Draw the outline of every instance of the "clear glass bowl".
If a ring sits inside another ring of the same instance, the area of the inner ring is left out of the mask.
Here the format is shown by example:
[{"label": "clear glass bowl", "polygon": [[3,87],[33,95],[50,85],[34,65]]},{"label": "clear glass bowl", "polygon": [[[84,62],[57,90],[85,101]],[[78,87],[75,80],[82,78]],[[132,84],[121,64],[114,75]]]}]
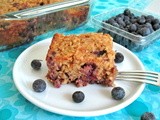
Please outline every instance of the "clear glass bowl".
[{"label": "clear glass bowl", "polygon": [[[99,32],[102,32],[110,34],[113,38],[114,42],[118,43],[129,49],[133,51],[140,51],[147,47],[148,46],[154,41],[160,38],[160,29],[157,30],[146,36],[144,36],[136,35],[121,29],[117,27],[111,25],[103,21],[109,20],[108,19],[124,12],[125,9],[127,9],[126,7],[122,7],[120,8],[114,9],[105,13],[99,14],[95,16],[92,17],[92,23],[94,24],[95,28],[99,30]],[[135,16],[147,15],[151,15],[145,12],[139,11],[135,9],[127,7]],[[152,14],[155,18],[160,19],[157,15]]]}]

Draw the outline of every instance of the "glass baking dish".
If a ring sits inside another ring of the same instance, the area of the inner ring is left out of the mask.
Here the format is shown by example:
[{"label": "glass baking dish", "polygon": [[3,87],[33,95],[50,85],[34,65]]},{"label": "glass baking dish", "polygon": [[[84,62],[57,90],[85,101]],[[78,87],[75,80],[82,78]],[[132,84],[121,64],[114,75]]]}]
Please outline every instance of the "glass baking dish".
[{"label": "glass baking dish", "polygon": [[[125,9],[129,9],[135,16],[147,15],[151,15],[150,13],[140,11],[132,8],[126,7],[119,7],[121,8],[114,9],[105,13],[99,14],[95,16],[92,17],[92,22],[97,30],[98,32],[109,33],[113,38],[114,42],[118,43],[129,49],[133,51],[140,51],[147,47],[148,46],[154,41],[160,38],[160,29],[157,30],[146,36],[135,35],[135,34],[128,32],[112,25],[109,25],[111,24],[104,22],[110,18],[120,14],[124,12]],[[152,14],[154,17],[160,20],[160,17],[156,15]]]},{"label": "glass baking dish", "polygon": [[[90,2],[90,0],[47,0],[51,2],[45,4],[46,0],[42,0],[38,3],[36,5],[37,0],[33,0],[30,2],[21,1],[17,0],[17,2],[11,3],[9,0],[5,0],[0,2],[1,9],[0,12],[0,51],[6,50],[23,44],[32,41],[34,37],[44,33],[50,31],[61,29],[64,31],[73,29],[77,27],[86,23],[89,17],[91,7]],[[12,12],[8,12],[7,14],[7,11],[14,11]],[[7,2],[3,1],[8,1],[8,4]],[[51,3],[53,4],[48,4]]]}]

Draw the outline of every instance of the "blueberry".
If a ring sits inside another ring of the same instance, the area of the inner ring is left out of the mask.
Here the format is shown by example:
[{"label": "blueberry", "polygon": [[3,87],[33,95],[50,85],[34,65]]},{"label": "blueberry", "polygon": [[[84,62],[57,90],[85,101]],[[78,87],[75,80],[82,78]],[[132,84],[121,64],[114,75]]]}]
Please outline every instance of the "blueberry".
[{"label": "blueberry", "polygon": [[122,20],[124,20],[120,17],[116,16],[115,20],[117,21]]},{"label": "blueberry", "polygon": [[140,17],[138,20],[137,18],[137,22],[140,24],[144,24],[146,21],[144,17]]},{"label": "blueberry", "polygon": [[124,15],[129,16],[131,15],[131,11],[129,9],[125,9],[124,11]]},{"label": "blueberry", "polygon": [[128,25],[131,23],[129,20],[124,20],[125,24]]},{"label": "blueberry", "polygon": [[32,68],[36,70],[39,70],[41,67],[41,61],[40,63],[41,60],[34,59],[33,61],[32,59],[31,66]]},{"label": "blueberry", "polygon": [[129,31],[127,27],[125,28],[123,29],[128,32]]},{"label": "blueberry", "polygon": [[46,85],[45,81],[41,79],[38,79],[34,81],[32,85],[33,90],[36,92],[42,92],[46,89]]},{"label": "blueberry", "polygon": [[101,50],[99,51],[95,51],[94,54],[95,54],[99,57],[103,55],[108,51],[105,50]]},{"label": "blueberry", "polygon": [[79,103],[83,101],[85,97],[84,93],[81,91],[77,91],[72,94],[72,98],[74,102]]},{"label": "blueberry", "polygon": [[153,27],[153,28],[155,31],[159,29],[160,28],[160,24],[156,23],[158,24],[154,24]]},{"label": "blueberry", "polygon": [[152,22],[152,24],[160,24],[160,23],[159,19],[153,19]]},{"label": "blueberry", "polygon": [[123,54],[119,52],[116,52],[115,59],[114,58],[115,63],[119,63],[123,62],[124,58]]},{"label": "blueberry", "polygon": [[116,100],[120,100],[124,98],[125,94],[125,90],[123,88],[119,87],[114,87],[111,92],[112,98]]},{"label": "blueberry", "polygon": [[124,17],[124,14],[118,14],[117,17],[120,17],[123,21]]},{"label": "blueberry", "polygon": [[150,19],[146,19],[146,22],[151,23],[153,21]]},{"label": "blueberry", "polygon": [[137,29],[137,28],[136,24],[131,24],[129,27],[129,31],[131,32],[135,32]]},{"label": "blueberry", "polygon": [[119,25],[125,27],[123,26],[127,26],[126,25],[122,18],[120,18],[116,19],[116,20]]},{"label": "blueberry", "polygon": [[135,19],[135,17],[134,13],[131,13],[130,15],[130,19]]},{"label": "blueberry", "polygon": [[125,30],[125,28],[124,27],[120,25],[120,27],[119,28],[123,30]]},{"label": "blueberry", "polygon": [[109,18],[107,22],[110,24],[114,23],[115,22],[114,18],[110,18],[110,20]]},{"label": "blueberry", "polygon": [[149,112],[145,112],[141,117],[141,120],[156,120],[156,119],[153,113]]},{"label": "blueberry", "polygon": [[147,14],[146,19],[149,19],[153,20],[155,18],[151,15],[148,15]]},{"label": "blueberry", "polygon": [[112,25],[119,28],[121,26],[116,22],[114,22],[110,25]]},{"label": "blueberry", "polygon": [[150,28],[152,27],[152,24],[148,22],[143,25]]},{"label": "blueberry", "polygon": [[146,19],[147,18],[146,15],[142,15],[140,16]]},{"label": "blueberry", "polygon": [[155,18],[151,15],[147,15],[149,16],[146,16],[146,22],[147,22],[151,23],[154,19]]},{"label": "blueberry", "polygon": [[126,20],[130,21],[130,18],[128,16],[124,16],[124,21],[128,21]]},{"label": "blueberry", "polygon": [[138,32],[140,35],[145,36],[149,35],[151,32],[149,28],[147,27],[143,27],[139,29]]},{"label": "blueberry", "polygon": [[151,33],[154,31],[152,26],[151,23],[147,22],[144,26],[144,27],[148,27],[150,29]]},{"label": "blueberry", "polygon": [[137,19],[133,18],[131,19],[130,20],[131,23],[136,23],[137,21]]}]

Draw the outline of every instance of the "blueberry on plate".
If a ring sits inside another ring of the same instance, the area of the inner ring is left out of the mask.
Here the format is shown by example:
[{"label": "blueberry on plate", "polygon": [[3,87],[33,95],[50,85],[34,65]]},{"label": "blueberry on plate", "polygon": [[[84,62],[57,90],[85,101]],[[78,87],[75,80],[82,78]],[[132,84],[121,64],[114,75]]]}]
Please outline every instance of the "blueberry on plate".
[{"label": "blueberry on plate", "polygon": [[156,119],[153,113],[149,112],[145,112],[141,117],[141,120],[156,120]]},{"label": "blueberry on plate", "polygon": [[46,85],[45,81],[41,79],[38,79],[34,81],[32,85],[33,90],[36,92],[42,92],[46,89]]},{"label": "blueberry on plate", "polygon": [[115,59],[114,58],[115,63],[119,63],[123,62],[124,58],[123,54],[119,52],[116,52]]},{"label": "blueberry on plate", "polygon": [[121,87],[114,87],[111,92],[112,98],[116,100],[120,100],[124,98],[125,94],[125,90]]},{"label": "blueberry on plate", "polygon": [[79,103],[83,101],[85,97],[84,93],[81,91],[77,91],[72,94],[72,98],[74,102]]},{"label": "blueberry on plate", "polygon": [[41,60],[34,59],[33,61],[32,59],[31,66],[32,68],[36,70],[39,70],[41,67]]}]

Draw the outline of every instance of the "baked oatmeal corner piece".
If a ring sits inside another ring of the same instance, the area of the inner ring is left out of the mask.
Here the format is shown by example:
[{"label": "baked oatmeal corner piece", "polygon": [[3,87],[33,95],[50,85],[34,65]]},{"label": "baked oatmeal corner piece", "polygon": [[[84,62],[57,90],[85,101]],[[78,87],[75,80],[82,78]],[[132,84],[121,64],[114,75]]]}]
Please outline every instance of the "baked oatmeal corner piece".
[{"label": "baked oatmeal corner piece", "polygon": [[113,83],[116,75],[117,69],[114,62],[115,53],[112,48],[113,48],[113,43],[112,38],[109,34],[95,33],[88,33],[86,34],[65,36],[61,34],[55,34],[50,45],[47,55],[46,59],[48,68],[48,71],[47,78],[52,82],[55,87],[60,87],[61,84],[73,83],[78,87],[82,86],[86,86],[88,84],[94,84],[92,83],[102,84],[106,86],[112,86]]}]

